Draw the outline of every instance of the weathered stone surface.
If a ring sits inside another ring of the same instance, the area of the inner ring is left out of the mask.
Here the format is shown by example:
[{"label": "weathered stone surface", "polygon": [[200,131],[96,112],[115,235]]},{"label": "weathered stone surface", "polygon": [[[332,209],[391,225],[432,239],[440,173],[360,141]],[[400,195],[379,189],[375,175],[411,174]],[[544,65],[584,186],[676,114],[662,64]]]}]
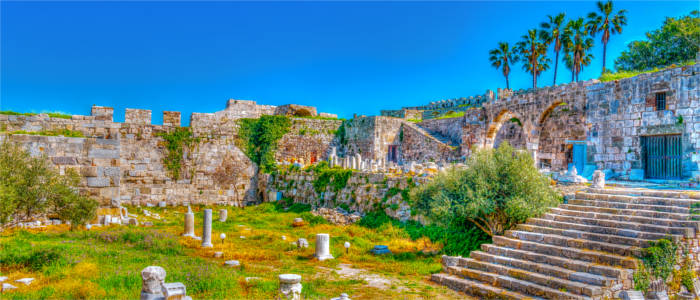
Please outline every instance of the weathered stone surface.
[{"label": "weathered stone surface", "polygon": [[283,274],[279,275],[279,289],[280,295],[282,299],[297,300],[301,299],[302,284],[301,283],[301,276],[294,274]]},{"label": "weathered stone surface", "polygon": [[204,209],[203,218],[203,225],[202,242],[201,247],[206,247],[210,248],[213,247],[212,240],[211,232],[212,228],[212,210],[210,209]]},{"label": "weathered stone surface", "polygon": [[162,291],[161,287],[164,282],[166,276],[166,272],[162,267],[156,266],[149,266],[141,271],[142,283],[141,298],[143,299],[145,294],[162,295]]},{"label": "weathered stone surface", "polygon": [[330,238],[328,234],[316,234],[316,244],[315,257],[321,261],[334,258],[330,252]]}]

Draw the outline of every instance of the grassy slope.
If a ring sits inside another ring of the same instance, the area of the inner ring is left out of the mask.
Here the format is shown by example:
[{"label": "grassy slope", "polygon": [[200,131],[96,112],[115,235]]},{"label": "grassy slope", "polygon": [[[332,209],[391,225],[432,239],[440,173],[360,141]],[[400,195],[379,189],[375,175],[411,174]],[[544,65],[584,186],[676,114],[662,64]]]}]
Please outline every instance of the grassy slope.
[{"label": "grassy slope", "polygon": [[[148,265],[158,265],[164,267],[167,273],[166,282],[182,282],[186,285],[188,293],[196,299],[223,298],[271,299],[276,295],[278,273],[294,273],[302,275],[303,295],[307,298],[331,298],[345,291],[354,299],[396,298],[399,293],[401,298],[454,298],[457,294],[427,281],[429,275],[440,270],[439,257],[422,255],[420,251],[424,249],[433,250],[441,246],[432,244],[426,239],[412,241],[406,232],[389,224],[373,229],[353,225],[344,227],[328,224],[306,213],[277,212],[270,203],[246,208],[229,208],[229,220],[224,223],[214,221],[213,232],[215,248],[211,249],[199,249],[199,241],[180,237],[184,208],[148,209],[164,216],[162,220],[154,220],[154,227],[113,227],[87,231],[68,232],[66,226],[51,226],[44,232],[6,232],[0,238],[0,274],[11,277],[9,282],[22,277],[34,277],[38,280],[29,286],[18,284],[19,290],[2,295],[4,299],[82,298],[138,299],[141,286],[140,271]],[[335,268],[341,262],[396,280],[387,289],[369,288],[363,280],[342,277],[324,268]],[[316,233],[329,233],[331,237],[331,252],[337,259],[321,262],[312,259]],[[386,244],[395,252],[393,256],[376,257],[367,252],[376,244]],[[34,253],[59,253],[61,257],[49,259],[41,258],[38,268],[28,256]],[[222,267],[223,260],[238,259],[244,266],[238,271]],[[306,238],[311,245],[308,249],[298,250],[290,243],[301,237]],[[312,222],[304,227],[294,228],[290,225],[293,219],[300,216]],[[201,234],[201,210],[196,208],[196,233]],[[342,245],[346,240],[351,243],[350,253],[346,255]],[[213,259],[213,251],[224,251],[224,258]],[[223,245],[218,237],[223,231],[228,237]],[[258,277],[259,279],[246,281],[246,277]],[[141,221],[150,219],[140,215]],[[217,208],[213,216],[217,219]]]}]

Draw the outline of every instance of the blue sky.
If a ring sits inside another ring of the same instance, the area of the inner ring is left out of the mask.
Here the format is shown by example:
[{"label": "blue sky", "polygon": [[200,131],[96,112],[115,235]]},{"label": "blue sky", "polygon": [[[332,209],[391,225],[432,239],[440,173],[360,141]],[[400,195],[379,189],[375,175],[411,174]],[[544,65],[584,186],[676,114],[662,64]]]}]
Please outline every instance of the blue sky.
[{"label": "blue sky", "polygon": [[[0,16],[0,109],[28,112],[59,111],[75,114],[89,114],[91,104],[115,107],[115,120],[123,122],[124,108],[152,109],[154,123],[161,124],[163,110],[182,111],[184,123],[188,123],[190,112],[211,112],[222,110],[228,98],[256,100],[260,104],[278,105],[292,103],[317,106],[319,110],[350,118],[353,113],[375,115],[381,110],[424,104],[436,100],[482,94],[487,90],[506,86],[501,72],[491,67],[488,61],[488,52],[500,41],[517,42],[520,36],[543,21],[546,15],[565,11],[569,17],[583,16],[596,7],[594,2],[207,2],[2,2]],[[659,27],[666,16],[680,16],[698,8],[698,2],[639,2],[617,1],[614,7],[628,10],[628,26],[608,44],[608,67],[630,41],[643,38],[645,32]],[[602,46],[596,36],[595,62],[581,74],[581,79],[597,78],[602,66]],[[511,88],[529,88],[532,78],[517,65],[511,73]],[[568,82],[571,74],[560,64],[558,82]],[[553,72],[547,71],[539,78],[539,85],[551,84]]]}]

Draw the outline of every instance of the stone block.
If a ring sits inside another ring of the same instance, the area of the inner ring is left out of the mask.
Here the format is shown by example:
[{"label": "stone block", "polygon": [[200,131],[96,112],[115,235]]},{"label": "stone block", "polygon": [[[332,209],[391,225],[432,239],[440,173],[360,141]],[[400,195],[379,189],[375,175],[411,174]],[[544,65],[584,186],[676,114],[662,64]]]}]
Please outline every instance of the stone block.
[{"label": "stone block", "polygon": [[91,158],[112,159],[119,159],[119,151],[117,150],[103,149],[91,149],[88,154],[88,157]]},{"label": "stone block", "polygon": [[106,187],[110,186],[110,179],[106,177],[87,177],[87,186],[90,187]]}]

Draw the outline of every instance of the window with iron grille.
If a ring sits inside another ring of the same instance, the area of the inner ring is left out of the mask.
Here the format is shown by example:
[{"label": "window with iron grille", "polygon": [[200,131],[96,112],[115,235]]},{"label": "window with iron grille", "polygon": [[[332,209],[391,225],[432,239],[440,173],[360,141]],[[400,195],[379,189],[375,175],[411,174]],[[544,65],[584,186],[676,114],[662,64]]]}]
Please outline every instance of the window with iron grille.
[{"label": "window with iron grille", "polygon": [[666,93],[664,92],[659,92],[661,93],[656,93],[656,109],[657,111],[661,111],[666,109]]}]

